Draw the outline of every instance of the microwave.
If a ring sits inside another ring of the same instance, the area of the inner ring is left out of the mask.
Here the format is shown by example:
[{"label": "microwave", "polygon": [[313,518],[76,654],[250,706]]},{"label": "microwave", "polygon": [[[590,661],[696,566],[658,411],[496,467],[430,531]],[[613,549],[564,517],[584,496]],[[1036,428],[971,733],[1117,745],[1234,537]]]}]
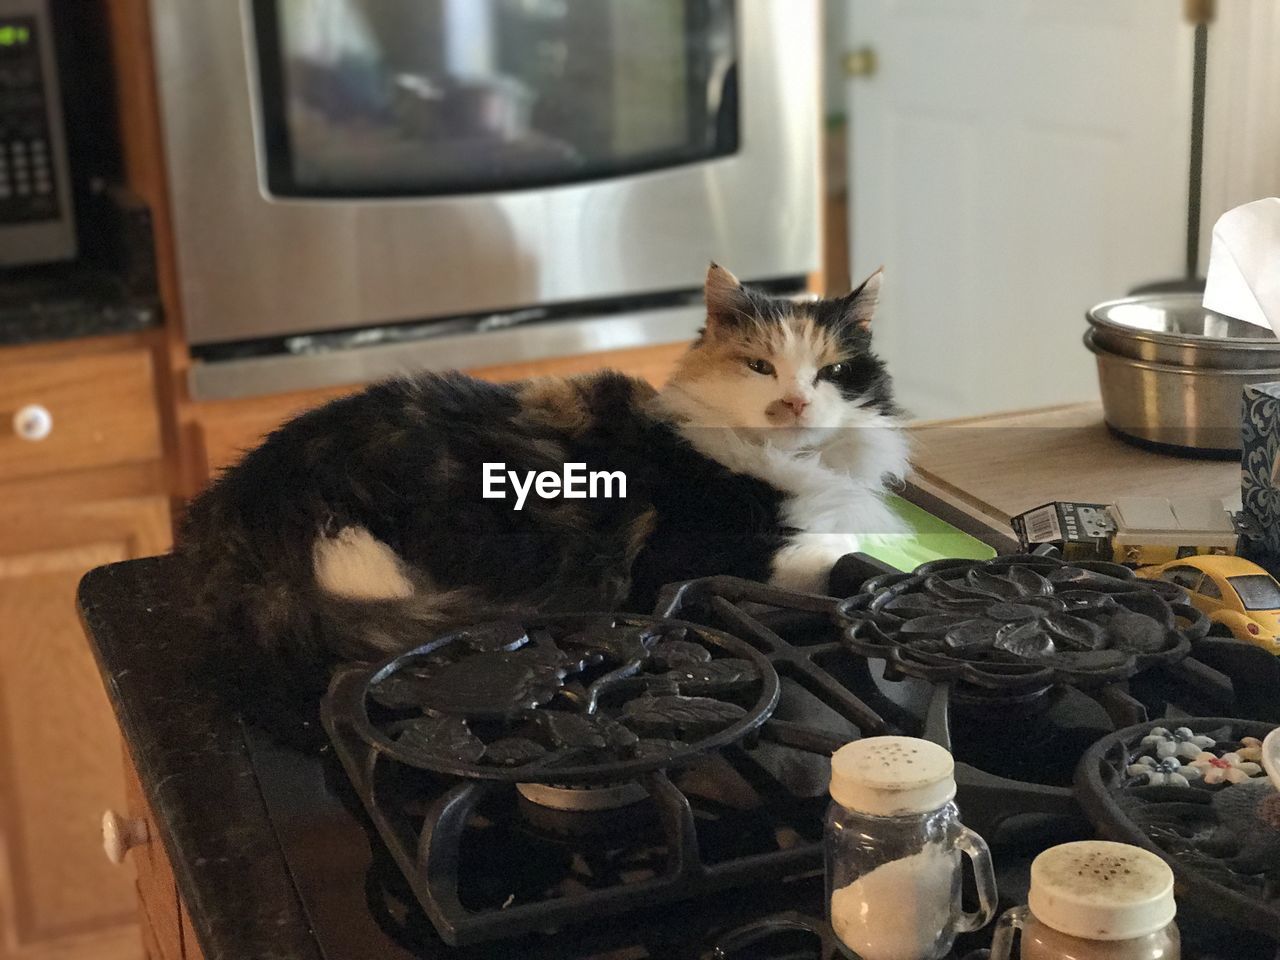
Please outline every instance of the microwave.
[{"label": "microwave", "polygon": [[357,381],[413,370],[474,367],[692,339],[704,320],[699,294],[708,261],[722,262],[743,279],[794,291],[820,265],[821,28],[819,0],[150,0],[150,11],[179,276],[181,319],[192,353],[191,392],[207,399]]},{"label": "microwave", "polygon": [[50,0],[0,0],[0,266],[14,266],[70,259],[76,254],[76,238],[50,6]]}]

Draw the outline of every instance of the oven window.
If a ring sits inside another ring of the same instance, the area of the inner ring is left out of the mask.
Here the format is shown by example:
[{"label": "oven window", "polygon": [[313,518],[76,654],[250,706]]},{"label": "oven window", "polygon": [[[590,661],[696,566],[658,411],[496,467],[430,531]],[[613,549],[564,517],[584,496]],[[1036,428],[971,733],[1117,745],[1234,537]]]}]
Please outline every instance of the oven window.
[{"label": "oven window", "polygon": [[505,190],[592,180],[702,161],[736,152],[738,145],[737,46],[733,0],[253,0],[268,190],[279,196],[423,196]]}]

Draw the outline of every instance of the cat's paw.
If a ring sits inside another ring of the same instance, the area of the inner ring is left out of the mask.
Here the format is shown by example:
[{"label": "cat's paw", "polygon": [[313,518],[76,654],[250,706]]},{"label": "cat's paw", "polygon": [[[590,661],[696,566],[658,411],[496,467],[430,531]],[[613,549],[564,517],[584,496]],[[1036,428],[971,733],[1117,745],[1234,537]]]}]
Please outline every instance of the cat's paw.
[{"label": "cat's paw", "polygon": [[858,537],[854,535],[805,533],[799,535],[775,554],[769,583],[774,586],[793,591],[826,595],[828,591],[828,581],[831,569],[840,558],[859,549]]}]

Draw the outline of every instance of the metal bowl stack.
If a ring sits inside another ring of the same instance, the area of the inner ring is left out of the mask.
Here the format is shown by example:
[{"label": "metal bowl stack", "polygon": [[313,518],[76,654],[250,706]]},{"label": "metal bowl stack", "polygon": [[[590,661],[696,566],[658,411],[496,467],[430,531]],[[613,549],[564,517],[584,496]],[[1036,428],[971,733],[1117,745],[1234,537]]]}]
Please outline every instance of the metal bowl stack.
[{"label": "metal bowl stack", "polygon": [[1084,335],[1085,346],[1096,356],[1105,420],[1119,434],[1142,443],[1206,455],[1236,457],[1241,449],[1242,389],[1249,384],[1280,380],[1280,342],[1272,331],[1204,309],[1197,293],[1136,296],[1102,303],[1087,312],[1090,328]]}]

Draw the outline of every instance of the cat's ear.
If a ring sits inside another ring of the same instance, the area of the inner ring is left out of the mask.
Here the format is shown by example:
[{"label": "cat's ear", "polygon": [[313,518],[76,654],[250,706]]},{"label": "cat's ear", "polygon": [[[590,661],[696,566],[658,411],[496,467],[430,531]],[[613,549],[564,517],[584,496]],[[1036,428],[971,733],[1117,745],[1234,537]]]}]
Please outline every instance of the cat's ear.
[{"label": "cat's ear", "polygon": [[730,329],[741,323],[746,315],[747,306],[742,286],[739,280],[729,271],[713,262],[709,266],[705,283],[705,301],[707,312],[707,328],[709,332]]},{"label": "cat's ear", "polygon": [[846,322],[850,323],[862,332],[869,332],[874,315],[878,306],[883,276],[882,266],[841,301],[844,309]]}]

